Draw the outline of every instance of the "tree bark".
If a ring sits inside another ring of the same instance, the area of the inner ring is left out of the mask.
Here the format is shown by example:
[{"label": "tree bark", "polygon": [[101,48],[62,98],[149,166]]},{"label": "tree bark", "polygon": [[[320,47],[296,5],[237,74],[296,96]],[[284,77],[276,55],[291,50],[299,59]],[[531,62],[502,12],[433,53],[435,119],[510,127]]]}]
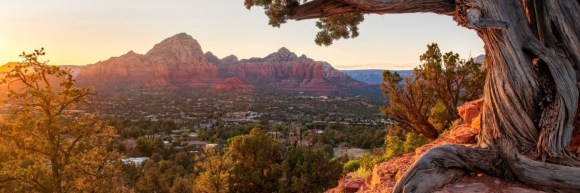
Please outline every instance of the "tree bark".
[{"label": "tree bark", "polygon": [[580,64],[580,1],[576,0],[366,0],[315,0],[292,8],[289,18],[298,20],[303,19],[325,17],[346,13],[374,13],[379,14],[421,12],[429,12],[452,16],[462,26],[475,30],[485,45],[488,73],[484,90],[484,102],[482,110],[481,130],[477,148],[460,146],[443,146],[429,151],[412,166],[397,184],[394,192],[428,192],[454,180],[466,171],[484,172],[495,176],[518,180],[531,186],[548,191],[580,191],[580,160],[567,150],[575,129],[574,124],[578,111]]},{"label": "tree bark", "polygon": [[454,0],[334,0],[330,1],[326,0],[314,0],[291,9],[289,17],[291,19],[298,20],[318,18],[332,16],[347,13],[362,13],[383,14],[406,13],[428,12],[449,15],[453,15],[455,8],[455,4]]}]

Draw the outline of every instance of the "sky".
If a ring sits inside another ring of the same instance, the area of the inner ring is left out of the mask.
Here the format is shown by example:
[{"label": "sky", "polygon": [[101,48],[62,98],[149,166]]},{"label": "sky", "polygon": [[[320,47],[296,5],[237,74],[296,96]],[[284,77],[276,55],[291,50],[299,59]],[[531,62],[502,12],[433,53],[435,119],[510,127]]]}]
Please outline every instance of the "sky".
[{"label": "sky", "polygon": [[411,69],[419,64],[419,55],[425,52],[427,43],[437,42],[443,52],[453,51],[465,58],[477,56],[484,53],[482,41],[474,31],[460,27],[448,16],[426,14],[366,15],[365,20],[360,26],[360,36],[354,39],[341,40],[328,47],[315,45],[314,38],[318,30],[314,24],[316,20],[290,21],[279,28],[270,27],[262,9],[257,7],[247,11],[242,0],[62,0],[0,0],[0,64],[12,61],[21,61],[18,55],[24,51],[29,52],[44,46],[50,64],[59,65],[83,65],[90,64],[123,54],[131,50],[144,54],[157,43],[170,36],[184,32],[195,38],[201,45],[204,52],[210,51],[220,58],[233,54],[240,58],[263,57],[284,46],[299,55],[304,54],[314,59],[328,62],[338,69]]}]

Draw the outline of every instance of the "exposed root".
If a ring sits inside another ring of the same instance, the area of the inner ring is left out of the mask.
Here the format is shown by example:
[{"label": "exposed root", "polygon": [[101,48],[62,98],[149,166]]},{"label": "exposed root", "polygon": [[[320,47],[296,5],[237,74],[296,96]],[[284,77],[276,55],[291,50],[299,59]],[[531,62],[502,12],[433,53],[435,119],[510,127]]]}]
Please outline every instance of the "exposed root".
[{"label": "exposed root", "polygon": [[468,147],[461,145],[446,145],[435,148],[427,152],[417,160],[398,182],[393,191],[395,193],[409,192],[418,193],[427,193],[442,187],[454,181],[469,172],[480,172],[510,180],[516,179],[530,186],[535,188],[552,192],[580,192],[580,168],[551,164],[533,160],[518,153],[516,149],[509,142],[502,143],[498,146],[492,146],[488,148]]},{"label": "exposed root", "polygon": [[506,163],[515,177],[517,179],[522,182],[535,188],[552,192],[580,192],[580,168],[546,163],[534,160],[518,153],[511,143],[502,143],[503,148],[502,159],[506,160]]},{"label": "exposed root", "polygon": [[480,171],[480,170],[489,171],[495,173],[497,166],[499,159],[496,152],[486,148],[471,148],[461,145],[445,145],[430,150],[418,159],[397,183],[393,191],[396,193],[405,192],[424,193],[431,192],[435,189],[442,187],[462,176],[467,172]]}]

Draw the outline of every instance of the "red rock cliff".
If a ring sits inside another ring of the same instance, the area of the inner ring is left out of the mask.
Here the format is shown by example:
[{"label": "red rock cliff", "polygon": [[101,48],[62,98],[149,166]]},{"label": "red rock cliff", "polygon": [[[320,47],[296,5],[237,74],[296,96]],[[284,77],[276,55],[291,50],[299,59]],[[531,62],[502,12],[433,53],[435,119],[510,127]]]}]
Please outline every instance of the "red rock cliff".
[{"label": "red rock cliff", "polygon": [[217,69],[214,65],[207,62],[198,42],[187,34],[181,33],[166,39],[156,45],[144,55],[131,51],[123,55],[89,65],[79,73],[77,80],[80,86],[84,86],[95,87],[100,90],[136,89],[158,87],[209,87],[218,77]]}]

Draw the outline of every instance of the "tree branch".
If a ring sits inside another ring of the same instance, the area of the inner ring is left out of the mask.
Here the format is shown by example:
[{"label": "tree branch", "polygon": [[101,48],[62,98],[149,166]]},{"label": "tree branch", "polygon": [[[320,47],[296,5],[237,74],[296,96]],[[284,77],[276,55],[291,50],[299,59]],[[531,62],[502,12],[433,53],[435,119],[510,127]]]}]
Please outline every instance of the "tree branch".
[{"label": "tree branch", "polygon": [[413,13],[426,12],[447,15],[453,15],[455,11],[456,7],[454,0],[316,0],[291,8],[290,7],[289,18],[295,20],[300,20],[318,18],[331,16],[348,13],[363,13],[386,14],[409,13]]}]

